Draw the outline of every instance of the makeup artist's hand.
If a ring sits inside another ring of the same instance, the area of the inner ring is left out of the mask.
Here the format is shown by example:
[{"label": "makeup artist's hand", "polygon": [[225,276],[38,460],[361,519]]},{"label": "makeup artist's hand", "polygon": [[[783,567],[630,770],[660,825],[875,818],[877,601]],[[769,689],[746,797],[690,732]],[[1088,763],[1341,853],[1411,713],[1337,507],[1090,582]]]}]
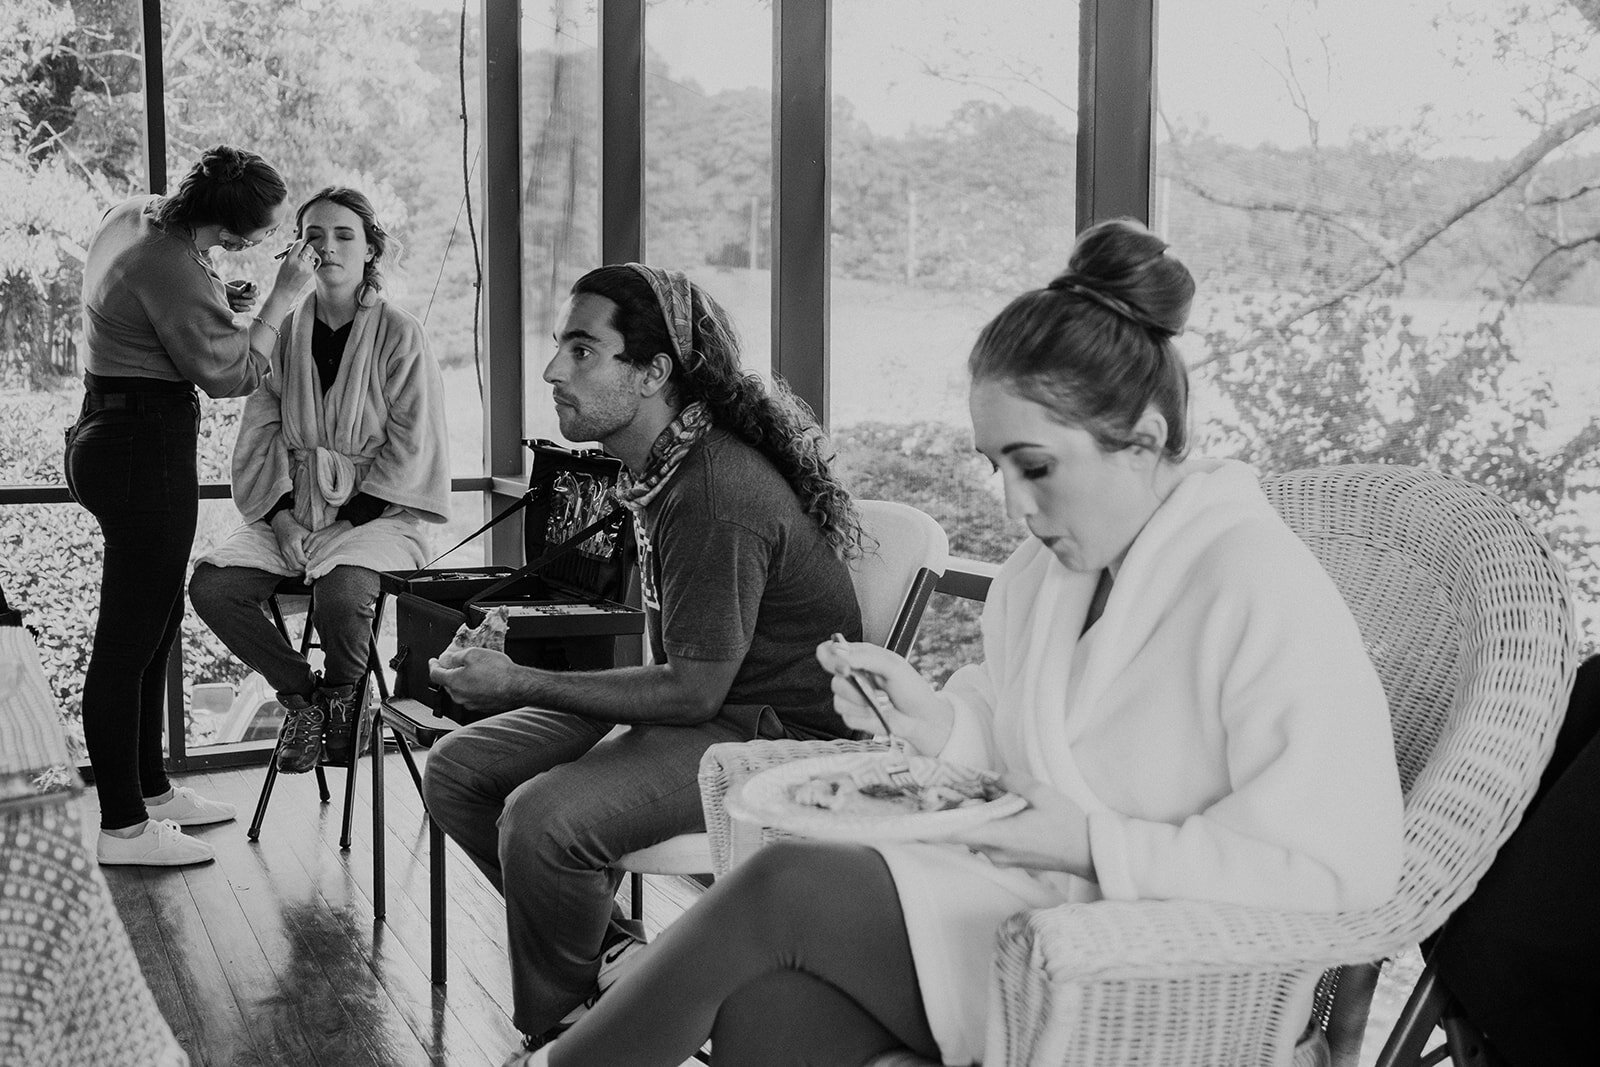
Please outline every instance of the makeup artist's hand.
[{"label": "makeup artist's hand", "polygon": [[235,313],[241,313],[248,312],[254,304],[257,294],[257,288],[256,283],[243,279],[230,280],[225,285],[226,296],[231,310]]},{"label": "makeup artist's hand", "polygon": [[308,240],[297,239],[285,250],[274,281],[274,295],[281,293],[296,298],[315,277],[321,259]]}]

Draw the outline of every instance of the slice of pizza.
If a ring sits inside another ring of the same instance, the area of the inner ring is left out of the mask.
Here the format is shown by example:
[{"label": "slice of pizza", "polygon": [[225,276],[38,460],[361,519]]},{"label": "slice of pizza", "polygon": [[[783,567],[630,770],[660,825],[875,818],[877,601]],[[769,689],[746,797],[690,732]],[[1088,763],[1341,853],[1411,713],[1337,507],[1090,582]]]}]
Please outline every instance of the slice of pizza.
[{"label": "slice of pizza", "polygon": [[463,623],[455,633],[446,651],[457,651],[469,648],[479,647],[504,652],[508,627],[509,609],[503,605],[489,609],[482,623],[475,627],[470,627]]}]

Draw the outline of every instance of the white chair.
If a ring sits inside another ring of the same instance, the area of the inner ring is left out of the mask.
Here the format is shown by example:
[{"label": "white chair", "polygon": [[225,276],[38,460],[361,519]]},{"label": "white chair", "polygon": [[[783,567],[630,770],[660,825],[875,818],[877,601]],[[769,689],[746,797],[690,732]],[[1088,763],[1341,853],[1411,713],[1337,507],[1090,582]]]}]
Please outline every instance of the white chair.
[{"label": "white chair", "polygon": [[[1405,800],[1403,869],[1398,892],[1379,907],[1320,915],[1193,901],[1098,902],[1018,913],[1000,926],[991,990],[988,1065],[1239,1064],[1355,1064],[1378,961],[1430,935],[1465,900],[1519,820],[1551,751],[1575,670],[1573,625],[1566,579],[1544,539],[1499,498],[1463,481],[1407,466],[1356,465],[1295,472],[1263,480],[1268,497],[1333,578],[1355,616],[1389,699]],[[711,747],[699,774],[718,875],[773,836],[771,829],[730,828],[722,797],[751,773],[777,762],[818,753],[815,743],[761,742]],[[1290,1016],[1294,989],[1321,974],[1311,1019]]]},{"label": "white chair", "polygon": [[[890,501],[860,500],[856,502],[867,538],[863,556],[852,564],[851,573],[862,618],[863,639],[904,655],[910,650],[926,605],[945,568],[948,557],[948,539],[936,520],[916,508]],[[643,875],[710,876],[713,872],[710,838],[706,832],[681,835],[620,857],[615,867],[631,874],[631,911],[635,920],[642,919]]]}]

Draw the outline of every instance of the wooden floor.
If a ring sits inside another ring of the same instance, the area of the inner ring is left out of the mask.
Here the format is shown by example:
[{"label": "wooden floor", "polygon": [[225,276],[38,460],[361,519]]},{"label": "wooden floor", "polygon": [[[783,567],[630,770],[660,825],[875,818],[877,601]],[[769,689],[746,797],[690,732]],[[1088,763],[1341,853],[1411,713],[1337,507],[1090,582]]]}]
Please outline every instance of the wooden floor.
[{"label": "wooden floor", "polygon": [[[386,757],[387,919],[376,923],[373,916],[372,823],[369,764],[364,761],[358,785],[352,849],[338,849],[344,776],[329,774],[333,803],[320,805],[313,776],[280,777],[258,843],[247,841],[246,829],[264,773],[262,768],[185,776],[181,783],[240,807],[239,821],[191,831],[215,847],[217,862],[185,869],[101,867],[157,1002],[196,1067],[285,1064],[348,1067],[437,1064],[464,1067],[500,1064],[520,1040],[512,1024],[503,903],[484,877],[453,845],[449,846],[449,983],[439,988],[429,982],[427,830],[417,792],[398,755]],[[677,878],[647,880],[645,923],[652,934],[689,904],[698,888]],[[90,790],[85,827],[98,825]]]}]

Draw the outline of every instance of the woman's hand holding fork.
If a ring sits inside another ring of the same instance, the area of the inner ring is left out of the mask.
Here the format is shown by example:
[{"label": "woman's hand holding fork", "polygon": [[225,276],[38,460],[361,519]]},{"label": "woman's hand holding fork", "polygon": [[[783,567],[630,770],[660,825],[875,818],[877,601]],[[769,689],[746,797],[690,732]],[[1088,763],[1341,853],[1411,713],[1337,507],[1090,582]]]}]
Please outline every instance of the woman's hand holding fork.
[{"label": "woman's hand holding fork", "polygon": [[[816,654],[819,662],[831,675],[835,709],[849,728],[875,734],[888,732],[908,743],[918,753],[934,756],[943,748],[952,728],[953,712],[906,659],[879,646],[863,642],[828,641],[819,645]],[[863,673],[889,696],[886,706],[876,710],[848,675],[852,667]]]}]

